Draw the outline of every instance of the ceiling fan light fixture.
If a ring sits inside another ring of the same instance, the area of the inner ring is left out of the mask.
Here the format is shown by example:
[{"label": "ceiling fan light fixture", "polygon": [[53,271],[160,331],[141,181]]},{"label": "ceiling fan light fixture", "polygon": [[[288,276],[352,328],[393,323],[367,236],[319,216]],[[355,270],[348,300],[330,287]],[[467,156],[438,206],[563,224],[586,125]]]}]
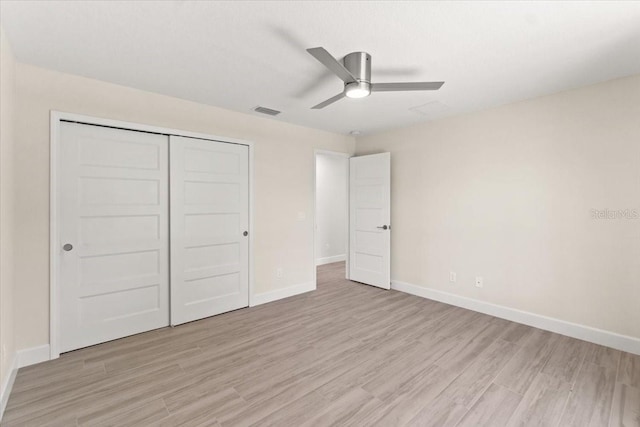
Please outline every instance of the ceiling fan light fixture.
[{"label": "ceiling fan light fixture", "polygon": [[367,82],[363,81],[356,81],[345,84],[345,95],[350,98],[363,98],[369,96],[371,92],[371,84]]}]

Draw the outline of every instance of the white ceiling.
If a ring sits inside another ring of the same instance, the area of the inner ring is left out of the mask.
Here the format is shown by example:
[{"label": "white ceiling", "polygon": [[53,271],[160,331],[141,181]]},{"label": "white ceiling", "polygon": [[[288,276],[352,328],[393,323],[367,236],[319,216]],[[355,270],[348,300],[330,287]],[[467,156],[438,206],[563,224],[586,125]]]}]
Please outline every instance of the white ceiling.
[{"label": "white ceiling", "polygon": [[[224,2],[184,1],[45,1],[1,1],[1,21],[18,61],[248,113],[258,104],[283,111],[274,119],[341,133],[357,130],[364,134],[512,102],[629,75],[640,73],[640,2],[289,2],[246,1]],[[373,82],[446,80],[440,92],[375,93],[362,100],[345,99],[322,110],[310,110],[311,106],[342,91],[342,83],[304,50],[321,45],[338,58],[356,50],[372,54]]]}]

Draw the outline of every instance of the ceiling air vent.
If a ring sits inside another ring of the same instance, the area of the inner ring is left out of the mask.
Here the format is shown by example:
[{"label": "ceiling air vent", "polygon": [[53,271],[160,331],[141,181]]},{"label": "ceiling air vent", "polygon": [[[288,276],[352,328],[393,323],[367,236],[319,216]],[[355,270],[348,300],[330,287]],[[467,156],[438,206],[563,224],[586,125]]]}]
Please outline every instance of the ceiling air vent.
[{"label": "ceiling air vent", "polygon": [[256,112],[272,116],[275,116],[281,113],[281,111],[276,110],[260,106],[258,106],[253,109],[256,111]]}]

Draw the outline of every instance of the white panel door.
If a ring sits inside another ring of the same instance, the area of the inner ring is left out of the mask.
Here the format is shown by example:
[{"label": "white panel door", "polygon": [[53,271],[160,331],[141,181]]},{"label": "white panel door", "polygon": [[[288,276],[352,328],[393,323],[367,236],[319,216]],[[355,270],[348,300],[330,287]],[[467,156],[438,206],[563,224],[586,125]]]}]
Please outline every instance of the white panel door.
[{"label": "white panel door", "polygon": [[390,152],[350,158],[350,206],[349,279],[356,281],[390,290],[390,234],[391,230],[390,217]]},{"label": "white panel door", "polygon": [[171,324],[176,325],[248,306],[248,247],[249,215],[248,146],[182,137],[170,136],[170,204],[171,224],[170,228],[171,250]]},{"label": "white panel door", "polygon": [[168,249],[168,136],[73,123],[63,122],[61,126],[61,145],[58,177],[60,185],[59,214],[60,304],[60,327],[61,351],[67,351],[169,325]]}]

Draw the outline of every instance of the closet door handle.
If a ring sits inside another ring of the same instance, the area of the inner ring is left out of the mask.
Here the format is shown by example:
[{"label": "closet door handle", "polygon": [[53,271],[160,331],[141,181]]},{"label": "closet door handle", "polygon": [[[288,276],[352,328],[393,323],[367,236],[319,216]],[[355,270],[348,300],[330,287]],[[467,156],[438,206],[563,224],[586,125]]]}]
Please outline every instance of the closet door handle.
[{"label": "closet door handle", "polygon": [[244,231],[243,234],[243,236],[246,236],[244,237],[248,236],[248,231]]},{"label": "closet door handle", "polygon": [[384,226],[379,226],[376,228],[386,230],[389,228],[387,225],[382,225]]},{"label": "closet door handle", "polygon": [[67,244],[64,244],[62,249],[67,252],[72,250],[73,249],[73,245],[69,243],[65,243]]}]

